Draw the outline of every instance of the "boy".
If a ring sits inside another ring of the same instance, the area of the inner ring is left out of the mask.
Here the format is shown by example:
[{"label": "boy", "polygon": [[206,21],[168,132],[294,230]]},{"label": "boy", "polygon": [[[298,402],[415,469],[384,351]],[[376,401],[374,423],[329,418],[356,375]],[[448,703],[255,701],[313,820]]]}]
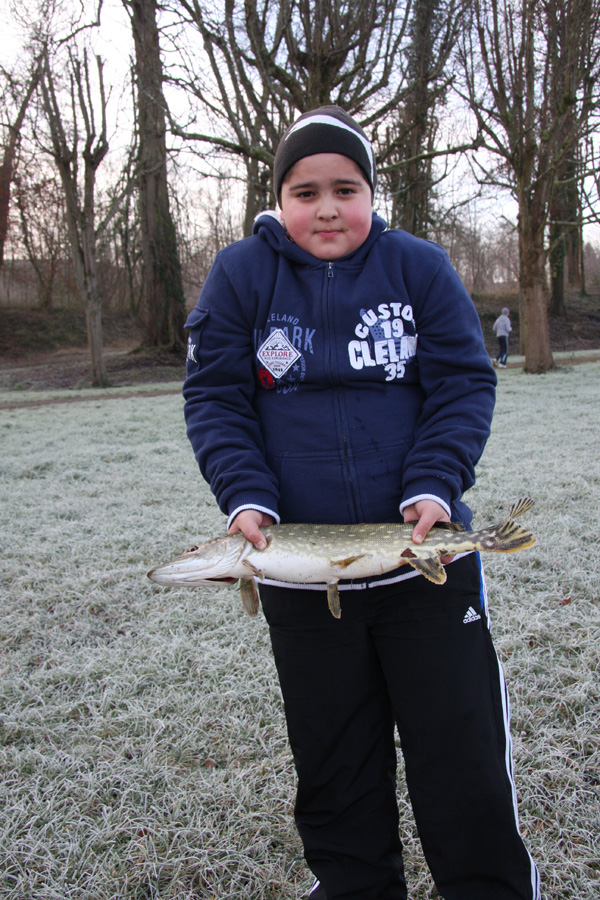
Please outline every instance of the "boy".
[{"label": "boy", "polygon": [[[259,548],[265,544],[259,526],[280,521],[336,523],[414,521],[413,541],[420,542],[434,523],[455,520],[470,524],[470,512],[460,497],[474,482],[474,467],[488,438],[496,383],[474,308],[442,248],[386,226],[371,210],[377,175],[372,147],[359,125],[338,107],[325,107],[303,114],[284,135],[274,161],[274,189],[282,211],[258,217],[254,235],[220,252],[189,320],[190,340],[184,396],[188,433],[202,472],[234,531],[240,531]],[[478,554],[452,560],[445,586],[432,585],[408,567],[359,583],[340,583],[342,619],[331,618],[322,585],[259,585],[284,700],[288,732],[298,776],[295,816],[309,866],[316,877],[311,900],[407,900],[395,794],[396,764],[394,725],[398,727],[412,805],[429,868],[444,900],[540,900],[537,871],[518,834],[505,685],[489,633],[485,592]]]}]

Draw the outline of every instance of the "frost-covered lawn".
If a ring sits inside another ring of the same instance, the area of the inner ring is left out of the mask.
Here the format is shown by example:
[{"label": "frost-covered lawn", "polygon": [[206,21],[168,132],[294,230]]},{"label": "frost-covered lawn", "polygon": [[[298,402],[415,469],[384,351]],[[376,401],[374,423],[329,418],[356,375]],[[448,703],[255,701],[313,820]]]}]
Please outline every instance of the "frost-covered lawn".
[{"label": "frost-covered lawn", "polygon": [[[0,530],[2,551],[0,625],[0,897],[24,900],[114,900],[120,898],[295,900],[310,883],[292,822],[294,775],[286,740],[281,701],[263,620],[246,618],[233,590],[163,589],[146,580],[147,568],[178,553],[197,538],[221,533],[225,523],[200,478],[183,429],[180,398],[176,395],[100,400],[1,412]],[[540,377],[526,377],[517,370],[502,371],[493,434],[479,468],[479,483],[469,496],[477,525],[495,522],[518,496],[531,495],[537,504],[521,521],[539,537],[535,547],[517,555],[487,555],[487,576],[496,640],[512,693],[513,729],[522,830],[543,875],[545,900],[598,900],[600,886],[600,364],[588,364]],[[399,798],[413,900],[436,897],[423,863],[401,777]]]}]

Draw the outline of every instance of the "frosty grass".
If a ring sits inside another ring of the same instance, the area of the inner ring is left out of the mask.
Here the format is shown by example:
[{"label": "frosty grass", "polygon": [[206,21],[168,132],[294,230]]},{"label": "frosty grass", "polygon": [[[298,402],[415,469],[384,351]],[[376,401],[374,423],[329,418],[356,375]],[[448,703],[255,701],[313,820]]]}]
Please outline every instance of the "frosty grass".
[{"label": "frosty grass", "polygon": [[[119,898],[246,898],[250,900],[296,900],[311,883],[292,822],[294,773],[286,739],[282,705],[263,619],[248,619],[233,589],[164,589],[147,581],[147,569],[178,554],[194,541],[224,532],[224,519],[199,475],[184,430],[176,385],[172,394],[131,398],[83,398],[81,402],[1,411],[0,531],[2,536],[0,663],[0,897],[24,900],[115,900]],[[478,469],[478,484],[468,495],[478,526],[500,521],[511,502],[528,494],[536,503],[521,521],[538,535],[535,547],[515,555],[485,555],[494,636],[512,695],[514,748],[522,833],[541,871],[546,900],[596,900],[600,894],[600,464],[600,365],[593,362],[534,378],[514,369],[501,372],[493,433]],[[399,762],[399,800],[412,900],[438,897],[423,861]]]}]

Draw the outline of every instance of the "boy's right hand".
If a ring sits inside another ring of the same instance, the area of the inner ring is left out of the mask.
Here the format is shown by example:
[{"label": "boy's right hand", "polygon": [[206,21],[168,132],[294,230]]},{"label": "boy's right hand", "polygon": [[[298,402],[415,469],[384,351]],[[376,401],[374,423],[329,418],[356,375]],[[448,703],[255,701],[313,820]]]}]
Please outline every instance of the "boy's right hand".
[{"label": "boy's right hand", "polygon": [[263,527],[274,523],[274,519],[269,515],[253,509],[243,510],[236,516],[228,530],[228,534],[239,532],[259,550],[265,549],[267,545],[267,541],[262,533],[259,529]]}]

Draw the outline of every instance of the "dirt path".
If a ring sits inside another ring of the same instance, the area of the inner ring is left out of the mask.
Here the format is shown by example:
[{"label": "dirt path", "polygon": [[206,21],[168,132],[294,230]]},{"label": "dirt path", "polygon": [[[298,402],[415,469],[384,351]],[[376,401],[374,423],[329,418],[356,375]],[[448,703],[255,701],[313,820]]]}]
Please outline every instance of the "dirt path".
[{"label": "dirt path", "polygon": [[[59,396],[38,397],[27,399],[27,390],[12,389],[10,393],[15,397],[8,400],[0,400],[0,410],[15,410],[81,402],[91,402],[140,397],[155,397],[171,394],[179,397],[183,380],[183,369],[175,368],[157,369],[156,365],[151,365],[144,375],[144,367],[135,367],[135,376],[129,374],[129,378],[135,377],[136,384],[111,384],[111,387],[131,388],[112,392],[104,389],[92,392],[89,388],[85,393],[78,393],[78,387],[65,388],[62,384],[52,384],[52,381],[64,382],[65,376],[48,379],[48,369],[60,364],[55,361],[28,366],[0,364],[0,390],[7,372],[18,378],[21,371],[31,377],[32,370],[39,369],[41,374],[39,385],[29,390],[53,392],[59,390],[64,392]],[[564,367],[600,361],[600,348],[595,350],[554,352],[553,356],[557,365]],[[521,368],[524,362],[523,357],[516,356],[509,359],[508,369]],[[156,383],[156,387],[150,389],[147,385],[159,381],[164,378],[164,384]],[[71,356],[67,365],[72,367],[73,361]],[[114,354],[119,357],[123,358],[123,354]],[[74,393],[67,393],[70,389]]]},{"label": "dirt path", "polygon": [[[4,395],[0,403],[0,409],[15,409],[62,403],[70,403],[143,394],[148,396],[174,392],[174,384],[182,385],[185,374],[185,361],[167,353],[126,349],[112,349],[105,353],[108,378],[107,388],[128,388],[117,392],[103,388],[93,389],[91,382],[89,356],[88,352],[71,349],[0,359],[0,393]],[[32,392],[39,396],[28,397]],[[41,392],[49,395],[40,397]]]},{"label": "dirt path", "polygon": [[139,397],[152,397],[170,394],[179,395],[180,389],[166,386],[152,390],[134,390],[111,393],[101,390],[94,394],[58,396],[30,399],[23,399],[12,401],[0,401],[0,410],[13,410],[40,407],[44,406],[82,402],[92,402]]}]

